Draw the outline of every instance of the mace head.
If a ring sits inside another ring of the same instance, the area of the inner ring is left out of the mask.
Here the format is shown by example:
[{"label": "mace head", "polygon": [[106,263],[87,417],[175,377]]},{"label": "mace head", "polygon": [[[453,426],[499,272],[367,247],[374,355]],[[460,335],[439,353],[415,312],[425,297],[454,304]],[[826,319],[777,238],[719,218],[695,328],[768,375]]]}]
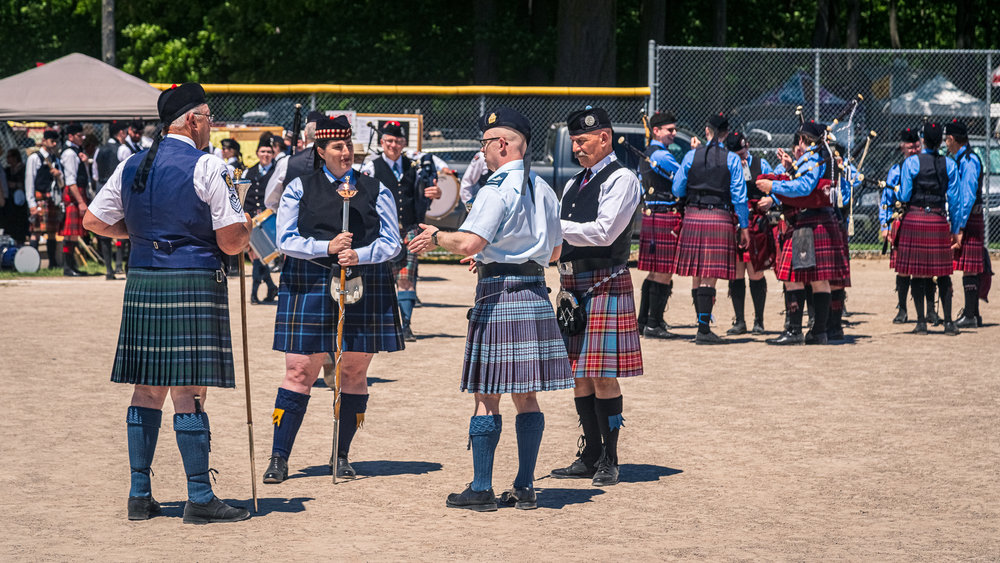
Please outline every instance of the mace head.
[{"label": "mace head", "polygon": [[354,183],[349,181],[345,181],[338,187],[337,192],[346,200],[348,200],[357,194],[357,188]]}]

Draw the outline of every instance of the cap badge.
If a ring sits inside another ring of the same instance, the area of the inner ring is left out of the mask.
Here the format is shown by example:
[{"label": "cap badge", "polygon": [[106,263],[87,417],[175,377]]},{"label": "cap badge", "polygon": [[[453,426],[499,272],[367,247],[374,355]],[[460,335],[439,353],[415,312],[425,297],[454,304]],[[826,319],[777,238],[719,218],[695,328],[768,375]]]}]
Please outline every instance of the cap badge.
[{"label": "cap badge", "polygon": [[491,114],[488,119],[488,123],[491,124],[495,123],[497,119],[497,117],[496,113],[491,113]]},{"label": "cap badge", "polygon": [[594,125],[596,122],[595,116],[591,115],[587,115],[584,119],[584,121],[585,125],[589,127]]}]

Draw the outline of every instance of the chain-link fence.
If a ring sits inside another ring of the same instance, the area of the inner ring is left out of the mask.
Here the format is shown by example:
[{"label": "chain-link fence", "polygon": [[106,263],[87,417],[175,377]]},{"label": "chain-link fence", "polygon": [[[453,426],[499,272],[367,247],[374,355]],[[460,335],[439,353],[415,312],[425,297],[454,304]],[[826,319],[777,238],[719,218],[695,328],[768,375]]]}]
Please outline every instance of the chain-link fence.
[{"label": "chain-link fence", "polygon": [[1000,52],[977,51],[807,50],[669,47],[650,45],[650,110],[670,110],[679,117],[679,125],[701,136],[708,116],[721,110],[731,116],[731,129],[745,132],[752,147],[774,166],[777,147],[788,149],[797,126],[796,107],[802,105],[805,118],[830,123],[858,93],[863,96],[850,127],[843,125],[835,131],[836,138],[856,153],[871,129],[877,133],[861,172],[868,180],[856,191],[854,204],[855,226],[852,248],[858,250],[881,248],[878,238],[878,210],[882,188],[875,181],[884,180],[890,167],[902,160],[898,133],[908,127],[921,127],[924,119],[942,123],[958,118],[968,125],[971,145],[981,157],[988,176],[984,180],[984,191],[988,188],[988,240],[1000,243],[1000,151],[997,141],[1000,106],[1000,87],[990,86],[995,65],[1000,65]]}]

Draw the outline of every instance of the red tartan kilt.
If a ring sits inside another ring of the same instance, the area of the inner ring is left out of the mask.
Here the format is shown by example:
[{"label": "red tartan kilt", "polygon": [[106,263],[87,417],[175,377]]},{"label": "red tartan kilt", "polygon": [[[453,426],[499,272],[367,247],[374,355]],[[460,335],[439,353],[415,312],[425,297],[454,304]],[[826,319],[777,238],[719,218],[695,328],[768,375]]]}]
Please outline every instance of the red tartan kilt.
[{"label": "red tartan kilt", "polygon": [[737,248],[734,224],[736,218],[732,212],[721,209],[708,209],[688,208],[685,213],[677,251],[675,274],[682,276],[694,276],[706,278],[735,279]]},{"label": "red tartan kilt", "polygon": [[40,211],[37,215],[33,215],[30,220],[32,232],[38,234],[57,231],[61,227],[62,221],[61,209],[49,200],[37,200],[37,204]]},{"label": "red tartan kilt", "polygon": [[911,208],[903,217],[897,241],[897,254],[894,268],[899,275],[921,277],[947,276],[953,272],[951,241],[948,221],[940,214],[927,212],[922,208]]},{"label": "red tartan kilt", "polygon": [[755,272],[762,272],[774,266],[776,255],[775,237],[774,230],[765,216],[754,211],[754,203],[749,203],[750,208],[749,219],[749,247],[745,250],[738,250],[738,259],[742,262],[751,264]]},{"label": "red tartan kilt", "polygon": [[795,220],[795,229],[809,228],[813,229],[816,267],[796,270],[792,268],[792,238],[791,233],[783,240],[781,257],[776,270],[777,277],[780,281],[806,283],[818,281],[828,281],[837,282],[850,279],[848,255],[843,237],[843,231],[832,211],[827,209],[806,217],[798,216]]},{"label": "red tartan kilt", "polygon": [[74,236],[82,236],[86,233],[83,228],[82,221],[83,214],[79,212],[78,204],[72,203],[66,205],[65,216],[62,229],[59,234],[65,237]]},{"label": "red tartan kilt", "polygon": [[953,269],[967,274],[978,274],[984,271],[984,251],[985,223],[981,212],[975,212],[970,215],[963,233],[961,248],[955,251]]},{"label": "red tartan kilt", "polygon": [[638,270],[660,273],[673,273],[675,269],[677,250],[682,221],[680,213],[675,212],[662,212],[649,215],[643,215],[641,227],[638,266]]},{"label": "red tartan kilt", "polygon": [[844,251],[848,261],[848,276],[845,278],[834,280],[830,280],[831,285],[840,286],[845,288],[851,286],[851,279],[849,274],[850,252],[847,229],[844,221],[839,221],[838,219],[837,224],[840,228],[842,242],[843,240]]}]

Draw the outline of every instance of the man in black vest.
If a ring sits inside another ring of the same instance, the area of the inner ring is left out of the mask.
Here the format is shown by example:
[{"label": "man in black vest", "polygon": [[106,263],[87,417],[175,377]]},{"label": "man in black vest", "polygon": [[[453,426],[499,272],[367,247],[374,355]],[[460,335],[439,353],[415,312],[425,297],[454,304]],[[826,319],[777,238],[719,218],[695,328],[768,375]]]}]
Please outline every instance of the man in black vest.
[{"label": "man in black vest", "polygon": [[[418,225],[424,222],[430,199],[441,198],[441,191],[435,183],[425,186],[421,194],[417,190],[419,163],[402,154],[407,142],[407,135],[399,121],[387,121],[381,126],[379,142],[383,153],[362,167],[362,173],[376,178],[394,194],[402,238],[405,244],[419,232]],[[417,300],[416,290],[418,255],[407,250],[395,257],[393,269],[396,277],[398,296],[404,338],[408,343],[417,341],[411,329],[412,312]]]},{"label": "man in black vest", "polygon": [[61,234],[63,238],[63,275],[72,277],[88,275],[78,269],[75,260],[76,241],[85,234],[82,223],[82,219],[87,209],[86,195],[90,180],[85,164],[88,158],[82,148],[84,137],[82,126],[78,123],[71,123],[66,127],[67,145],[60,157],[64,174],[65,188],[63,192],[63,201],[65,205],[65,215]]},{"label": "man in black vest", "polygon": [[142,143],[142,135],[144,128],[144,124],[142,120],[134,120],[129,123],[127,137],[124,141],[124,144],[128,147],[132,154],[138,153],[143,150]]},{"label": "man in black vest", "polygon": [[[95,153],[92,179],[96,182],[97,192],[105,185],[120,162],[134,154],[130,148],[124,144],[128,134],[128,127],[126,123],[121,121],[113,121],[109,126],[109,137],[107,142],[99,147]],[[115,280],[115,273],[121,273],[123,265],[122,241],[97,235],[99,248],[106,267],[106,280]],[[112,257],[112,246],[115,250],[113,261]]]},{"label": "man in black vest", "polygon": [[[266,187],[275,170],[273,162],[273,150],[271,146],[269,133],[264,133],[260,138],[256,154],[259,162],[247,170],[245,177],[251,183],[244,202],[244,210],[254,218],[265,210],[264,197]],[[260,283],[264,282],[267,288],[267,295],[262,302],[273,303],[277,295],[277,287],[271,278],[270,268],[261,261],[261,257],[250,251],[253,257],[252,268],[252,275],[251,304],[260,304],[257,296]]]},{"label": "man in black vest", "polygon": [[28,156],[25,171],[25,193],[31,218],[31,231],[32,245],[37,249],[42,235],[46,235],[46,250],[49,268],[57,268],[56,236],[62,220],[61,215],[62,195],[60,189],[62,182],[62,166],[58,157],[59,133],[52,129],[44,131],[39,149]]},{"label": "man in black vest", "polygon": [[561,288],[571,293],[585,311],[586,321],[582,332],[563,335],[576,384],[574,392],[575,404],[584,434],[584,444],[571,466],[551,471],[554,478],[590,478],[594,486],[615,485],[619,478],[617,446],[619,430],[623,423],[623,403],[618,378],[642,375],[643,370],[632,283],[627,264],[630,252],[633,219],[642,194],[637,176],[619,163],[612,149],[613,130],[607,112],[599,108],[589,108],[569,114],[567,122],[574,155],[585,169],[573,177],[564,188],[562,197],[561,224],[564,238],[559,265]]},{"label": "man in black vest", "polygon": [[[288,185],[295,179],[311,172],[323,164],[316,156],[315,142],[316,122],[325,117],[320,111],[310,111],[307,115],[307,121],[303,129],[306,145],[293,155],[279,159],[274,157],[274,171],[267,183],[264,195],[264,202],[267,209],[277,210],[284,187]],[[270,142],[274,143],[273,135]]]}]

